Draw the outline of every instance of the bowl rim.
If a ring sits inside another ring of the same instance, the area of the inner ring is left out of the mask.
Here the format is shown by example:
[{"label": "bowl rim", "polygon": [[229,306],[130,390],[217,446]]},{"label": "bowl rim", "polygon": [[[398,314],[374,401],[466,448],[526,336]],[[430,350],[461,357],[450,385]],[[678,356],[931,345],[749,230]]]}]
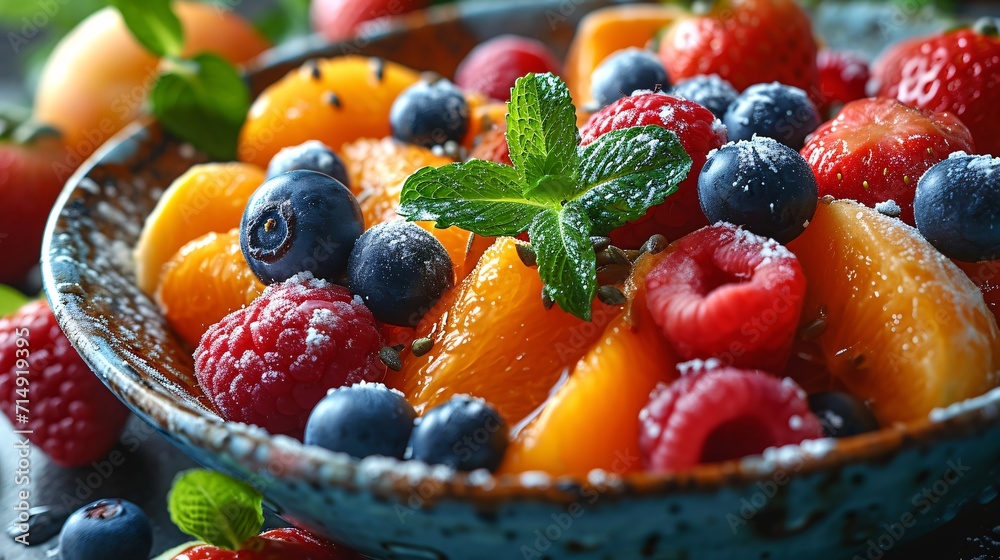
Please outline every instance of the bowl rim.
[{"label": "bowl rim", "polygon": [[[77,316],[84,314],[76,298],[86,296],[59,288],[73,279],[53,267],[53,257],[59,250],[60,218],[82,185],[121,146],[157,136],[148,133],[161,127],[152,117],[145,116],[128,125],[90,156],[69,178],[47,221],[43,243],[42,275],[45,294],[61,328],[94,373],[145,422],[180,439],[188,446],[204,449],[228,445],[228,450],[244,449],[237,474],[256,486],[266,485],[268,478],[293,479],[317,489],[367,490],[381,498],[408,499],[419,487],[421,498],[429,505],[441,499],[472,500],[476,505],[494,507],[517,499],[566,504],[579,499],[579,489],[585,485],[613,496],[662,497],[685,491],[708,491],[769,481],[782,469],[791,478],[866,463],[881,463],[897,454],[940,442],[969,436],[1000,423],[1000,388],[959,402],[914,421],[883,427],[878,431],[836,440],[826,438],[770,450],[766,454],[701,465],[688,470],[662,473],[635,472],[621,475],[597,469],[582,477],[578,475],[553,475],[541,472],[491,474],[484,471],[458,472],[445,467],[381,457],[360,459],[302,443],[288,436],[272,435],[256,426],[226,421],[208,411],[195,409],[135,380],[140,373],[123,360],[111,360],[122,351],[88,335],[87,329]],[[435,24],[464,16],[465,12],[446,6],[402,17],[370,37],[371,41],[404,32],[412,24]],[[289,54],[286,47],[264,53],[248,71],[248,79],[288,62],[290,58],[309,57],[309,51]],[[350,43],[342,42],[321,45],[327,51]],[[310,36],[304,45],[316,47],[317,36]],[[276,474],[275,458],[282,462]]]}]

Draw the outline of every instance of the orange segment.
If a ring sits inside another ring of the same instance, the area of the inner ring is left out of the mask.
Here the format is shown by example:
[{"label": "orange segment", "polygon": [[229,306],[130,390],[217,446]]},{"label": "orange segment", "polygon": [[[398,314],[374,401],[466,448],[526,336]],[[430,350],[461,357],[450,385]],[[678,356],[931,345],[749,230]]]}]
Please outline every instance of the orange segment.
[{"label": "orange segment", "polygon": [[808,229],[788,247],[799,257],[809,285],[801,324],[809,324],[825,316],[826,330],[816,339],[830,372],[856,396],[869,401],[881,422],[886,424],[925,418],[932,409],[981,394],[995,387],[1000,379],[1000,331],[977,288],[957,267],[920,237],[916,230],[857,203],[845,201],[821,202]]},{"label": "orange segment", "polygon": [[310,62],[291,72],[282,79],[269,87],[253,103],[242,131],[238,151],[240,160],[266,167],[271,159],[281,148],[297,145],[311,139],[320,140],[338,152],[344,144],[362,138],[381,138],[390,135],[389,115],[392,104],[400,93],[419,79],[418,72],[395,63],[359,56],[347,56]]},{"label": "orange segment", "polygon": [[557,380],[571,369],[619,310],[595,303],[592,323],[584,322],[554,307],[546,312],[541,301],[542,284],[535,268],[526,267],[517,256],[513,238],[500,238],[483,256],[475,270],[448,296],[449,308],[434,322],[430,316],[418,326],[418,336],[430,336],[434,342],[432,350],[425,356],[404,355],[404,369],[399,373],[389,373],[387,383],[401,390],[420,413],[447,400],[454,394],[469,394],[483,398],[495,406],[508,425],[513,426],[545,401]]},{"label": "orange segment", "polygon": [[663,252],[656,255],[646,255],[637,263],[626,289],[631,311],[614,317],[597,341],[577,364],[569,378],[553,396],[538,417],[517,434],[508,449],[501,471],[514,473],[538,469],[554,475],[585,475],[594,469],[621,474],[643,470],[638,454],[639,412],[648,403],[650,393],[658,384],[676,379],[676,358],[651,316],[646,305],[644,280],[646,275],[667,253]]},{"label": "orange segment", "polygon": [[582,20],[568,52],[565,68],[565,78],[575,103],[578,108],[591,101],[590,86],[591,75],[598,65],[610,54],[629,47],[644,47],[661,29],[687,15],[684,10],[676,6],[647,5],[640,4],[608,7],[592,12]]},{"label": "orange segment", "polygon": [[[343,145],[342,155],[368,228],[378,223],[400,219],[397,213],[402,186],[412,173],[426,166],[438,167],[453,162],[449,158],[436,155],[428,149],[418,146],[399,142],[391,138],[385,138],[381,140],[363,139]],[[431,222],[416,222],[423,228],[436,237],[448,251],[457,272],[464,269],[466,250],[470,233],[455,227],[444,229],[435,228]]]},{"label": "orange segment", "polygon": [[490,99],[479,93],[467,93],[467,100],[469,104],[470,116],[469,128],[462,142],[463,146],[470,150],[474,145],[476,138],[484,132],[489,130],[495,126],[505,126],[507,110],[507,103]]},{"label": "orange segment", "polygon": [[250,196],[265,180],[265,171],[255,165],[240,163],[211,163],[194,166],[170,185],[146,220],[134,253],[137,285],[148,295],[153,295],[159,280],[162,266],[186,243],[209,232],[223,232],[239,227],[243,211]]},{"label": "orange segment", "polygon": [[161,280],[156,295],[157,304],[176,332],[191,346],[196,346],[207,329],[230,313],[248,305],[262,293],[265,287],[251,271],[240,249],[239,229],[234,229],[226,233],[208,233],[184,245],[176,255],[164,265]]}]

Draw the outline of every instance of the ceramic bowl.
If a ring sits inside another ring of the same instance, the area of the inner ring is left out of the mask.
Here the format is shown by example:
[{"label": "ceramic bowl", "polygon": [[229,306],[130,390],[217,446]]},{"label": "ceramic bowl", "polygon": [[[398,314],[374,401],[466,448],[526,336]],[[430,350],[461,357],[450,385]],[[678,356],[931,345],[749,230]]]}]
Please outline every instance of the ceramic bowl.
[{"label": "ceramic bowl", "polygon": [[[168,183],[205,157],[164,132],[154,121],[136,122],[87,162],[69,183],[48,226],[43,271],[46,291],[61,326],[91,367],[122,401],[178,448],[202,464],[250,482],[265,494],[268,506],[288,520],[375,557],[390,559],[679,559],[872,558],[945,522],[970,500],[992,500],[1000,463],[1000,391],[963,403],[918,422],[839,442],[824,440],[678,474],[654,476],[593,472],[585,479],[553,479],[541,473],[495,477],[379,458],[360,461],[271,435],[256,427],[224,422],[212,412],[194,379],[191,354],[179,343],[155,305],[135,287],[130,253],[145,218]],[[448,75],[474,43],[509,31],[536,37],[564,53],[576,23],[587,12],[610,2],[599,0],[547,0],[446,8],[414,16],[377,34],[351,43],[324,45],[314,39],[273,53],[249,77],[256,92],[310,58],[358,51]],[[622,443],[621,462],[639,461],[634,445]]]}]

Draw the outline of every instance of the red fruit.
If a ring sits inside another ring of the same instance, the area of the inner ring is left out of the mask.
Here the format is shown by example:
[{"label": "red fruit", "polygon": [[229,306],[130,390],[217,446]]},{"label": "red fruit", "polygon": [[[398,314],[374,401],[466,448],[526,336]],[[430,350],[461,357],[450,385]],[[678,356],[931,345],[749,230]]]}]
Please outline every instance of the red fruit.
[{"label": "red fruit", "polygon": [[386,370],[377,357],[383,341],[371,312],[344,288],[314,278],[306,272],[279,284],[272,284],[249,306],[232,313],[208,329],[194,355],[196,375],[201,386],[225,419],[259,425],[272,433],[301,438],[310,411],[329,389],[364,381],[380,381]]},{"label": "red fruit", "polygon": [[771,372],[780,372],[789,358],[806,291],[806,281],[797,258],[777,242],[763,238],[729,224],[718,224],[704,228],[681,239],[672,246],[670,254],[646,277],[647,303],[652,315],[681,360],[717,358],[726,365],[761,369]]},{"label": "red fruit", "polygon": [[658,472],[688,469],[703,463],[728,460],[761,453],[767,448],[801,443],[805,440],[823,438],[821,423],[809,408],[806,393],[790,379],[781,380],[761,372],[723,368],[686,374],[670,385],[662,385],[652,393],[649,404],[640,413],[640,453],[648,471]]},{"label": "red fruit", "polygon": [[812,98],[817,98],[817,47],[808,15],[792,0],[718,0],[706,15],[682,19],[669,27],[661,40],[659,54],[673,82],[699,75],[718,74],[740,91],[754,84],[776,81],[804,89]]},{"label": "red fruit", "polygon": [[20,285],[33,267],[39,263],[44,227],[49,213],[65,181],[72,171],[61,159],[66,153],[62,142],[53,137],[41,137],[29,144],[0,143],[0,197],[5,203],[0,206],[0,269],[0,284]]},{"label": "red fruit", "polygon": [[909,107],[891,99],[863,99],[846,104],[835,118],[820,126],[809,138],[801,151],[816,175],[820,196],[831,195],[840,199],[852,199],[869,206],[892,199],[902,208],[900,218],[910,225],[914,225],[913,202],[917,182],[926,170],[956,151],[974,152],[971,133],[954,114],[933,112]]},{"label": "red fruit", "polygon": [[503,164],[513,166],[509,153],[509,149],[506,138],[506,132],[504,128],[494,128],[482,134],[477,143],[470,153],[470,159],[479,159]]},{"label": "red fruit", "polygon": [[1000,155],[1000,137],[997,133],[997,125],[1000,121],[1000,40],[995,33],[980,33],[970,29],[960,29],[935,36],[904,42],[889,50],[874,63],[872,73],[878,87],[878,96],[895,98],[904,103],[933,111],[954,113],[969,129],[980,152],[984,154]]},{"label": "red fruit", "polygon": [[342,548],[337,548],[331,543],[298,529],[287,528],[268,531],[245,542],[239,551],[232,551],[209,545],[200,545],[194,546],[174,556],[172,560],[285,560],[289,559],[302,560],[361,560],[361,556]]},{"label": "red fruit", "polygon": [[[100,459],[114,447],[129,415],[128,411],[89,369],[60,329],[52,312],[44,301],[35,301],[25,305],[14,314],[0,320],[0,406],[16,429],[29,431],[26,437],[55,463],[65,467],[83,466]],[[23,401],[18,409],[18,400]]]},{"label": "red fruit", "polygon": [[[320,33],[330,41],[340,41],[352,38],[356,35],[365,35],[369,28],[375,28],[375,20],[398,16],[413,11],[425,8],[430,4],[430,0],[313,0],[310,7],[310,13],[313,29]],[[366,26],[365,22],[374,22]]]},{"label": "red fruit", "polygon": [[507,102],[510,98],[511,89],[517,79],[529,73],[543,73],[550,72],[559,75],[561,66],[558,59],[544,44],[537,40],[513,35],[503,35],[479,44],[466,57],[456,69],[455,82],[463,90],[481,93],[493,99]]},{"label": "red fruit", "polygon": [[725,144],[728,139],[726,129],[709,110],[694,102],[659,93],[646,93],[622,98],[592,115],[581,129],[582,145],[587,145],[607,132],[636,126],[657,125],[676,133],[684,149],[692,159],[692,166],[687,178],[678,186],[678,190],[661,204],[650,209],[644,217],[620,227],[609,235],[615,245],[627,248],[637,248],[654,234],[662,234],[669,239],[676,239],[708,224],[699,204],[697,189],[697,179],[706,160],[708,152]]},{"label": "red fruit", "polygon": [[980,289],[982,293],[987,306],[1000,324],[1000,260],[970,263],[954,261]]},{"label": "red fruit", "polygon": [[845,51],[822,50],[818,53],[817,62],[819,81],[819,90],[822,98],[824,111],[834,106],[848,103],[866,97],[866,87],[870,74],[867,60],[861,55],[855,52]]}]

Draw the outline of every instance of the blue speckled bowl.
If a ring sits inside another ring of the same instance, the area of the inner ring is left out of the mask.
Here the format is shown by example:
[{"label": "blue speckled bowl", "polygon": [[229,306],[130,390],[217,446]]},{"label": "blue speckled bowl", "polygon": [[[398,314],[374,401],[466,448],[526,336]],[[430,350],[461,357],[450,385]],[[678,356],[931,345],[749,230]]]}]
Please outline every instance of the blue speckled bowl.
[{"label": "blue speckled bowl", "polygon": [[[270,506],[285,518],[375,557],[397,559],[664,559],[872,558],[945,522],[967,501],[993,499],[1000,465],[1000,391],[966,402],[925,421],[847,440],[834,447],[829,439],[675,475],[618,477],[611,473],[592,473],[587,480],[553,479],[541,474],[493,477],[377,458],[360,461],[271,435],[255,427],[224,422],[209,409],[194,380],[191,356],[176,339],[153,303],[134,286],[130,254],[144,220],[164,187],[202,157],[148,121],[136,123],[103,148],[70,181],[48,226],[43,273],[47,293],[62,327],[93,369],[133,411],[198,462],[248,481],[263,491]],[[509,31],[537,37],[564,52],[576,21],[588,11],[610,2],[599,0],[549,0],[442,10],[413,16],[402,25],[355,45],[297,45],[273,54],[250,78],[257,91],[309,58],[351,52],[356,45],[363,52],[446,74],[477,41]],[[432,57],[421,45],[436,44]],[[626,444],[622,456],[636,460]]]}]

